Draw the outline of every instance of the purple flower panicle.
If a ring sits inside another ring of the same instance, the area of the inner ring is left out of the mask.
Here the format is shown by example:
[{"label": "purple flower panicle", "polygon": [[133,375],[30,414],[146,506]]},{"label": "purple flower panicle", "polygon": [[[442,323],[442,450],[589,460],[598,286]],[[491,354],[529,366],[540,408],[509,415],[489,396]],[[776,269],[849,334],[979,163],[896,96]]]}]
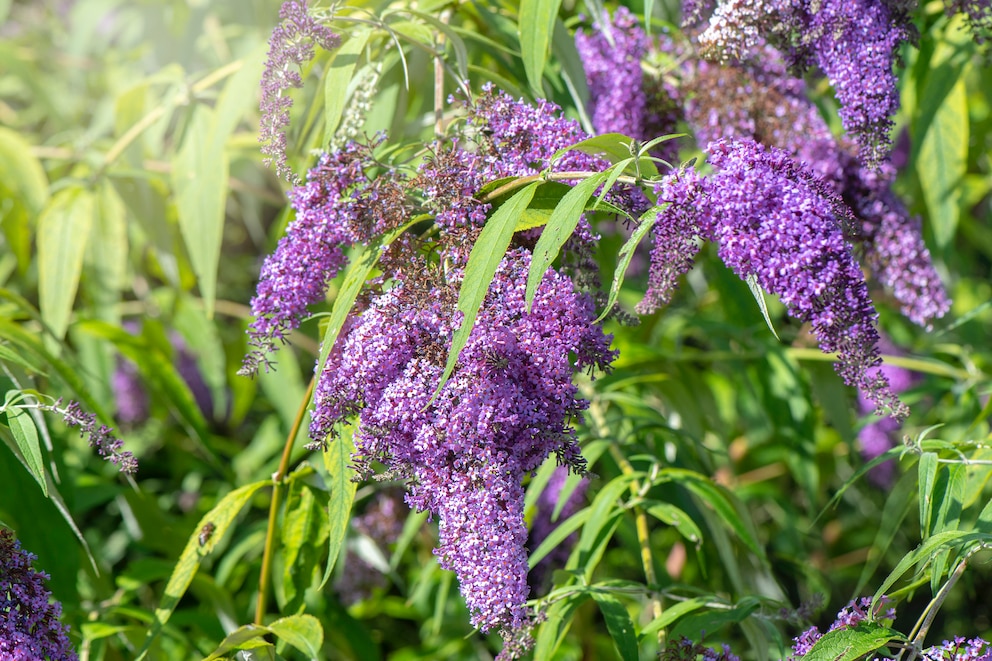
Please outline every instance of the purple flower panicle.
[{"label": "purple flower panicle", "polygon": [[51,599],[51,594],[43,583],[51,578],[47,574],[35,571],[32,566],[36,556],[23,550],[10,529],[0,528],[0,661],[74,661],[78,658],[68,638],[68,627],[60,622],[62,611],[61,604]]},{"label": "purple flower panicle", "polygon": [[767,148],[749,139],[711,142],[707,150],[716,173],[704,178],[672,175],[661,185],[667,199],[687,201],[661,210],[654,232],[659,236],[654,254],[661,260],[660,266],[651,265],[655,300],[664,300],[667,289],[688,263],[687,252],[673,259],[666,248],[671,242],[668,232],[677,235],[682,227],[697,227],[701,237],[717,243],[719,257],[741,278],[754,278],[765,291],[778,295],[793,317],[811,324],[822,350],[840,354],[835,368],[848,385],[856,385],[881,408],[887,408],[897,417],[904,417],[907,412],[881,374],[868,372],[880,362],[875,324],[877,318],[862,272],[844,235],[844,227],[852,222],[849,211],[824,182],[796,163],[786,151]]},{"label": "purple flower panicle", "polygon": [[314,45],[331,51],[339,46],[340,38],[328,28],[319,23],[309,14],[306,0],[287,0],[280,8],[280,23],[270,35],[268,57],[261,82],[262,93],[260,107],[261,114],[259,136],[266,165],[275,165],[277,174],[296,184],[298,179],[287,163],[287,139],[284,128],[289,125],[292,100],[286,93],[289,88],[302,86],[302,78],[298,69],[314,58]]},{"label": "purple flower panicle", "polygon": [[576,33],[576,46],[585,69],[592,107],[592,123],[596,133],[617,132],[641,140],[645,139],[645,119],[647,100],[642,81],[641,61],[647,52],[647,38],[634,15],[626,7],[618,7],[611,21],[609,16],[602,17],[600,29],[588,34],[581,30]]},{"label": "purple flower panicle", "polygon": [[528,627],[526,529],[524,522],[522,480],[552,453],[579,473],[585,469],[571,424],[585,406],[571,380],[576,369],[607,368],[615,355],[600,327],[592,324],[596,312],[590,298],[575,291],[570,279],[550,269],[539,287],[530,313],[525,312],[524,293],[530,255],[519,247],[507,254],[500,266],[454,373],[434,400],[430,400],[445,364],[454,328],[449,316],[457,297],[453,286],[428,277],[412,277],[373,299],[365,312],[353,320],[318,379],[310,434],[317,446],[325,443],[335,425],[357,414],[355,463],[366,473],[376,461],[385,464],[391,473],[409,480],[408,504],[440,518],[440,542],[436,551],[442,566],[456,572],[474,625],[484,631],[499,629],[509,640]]}]

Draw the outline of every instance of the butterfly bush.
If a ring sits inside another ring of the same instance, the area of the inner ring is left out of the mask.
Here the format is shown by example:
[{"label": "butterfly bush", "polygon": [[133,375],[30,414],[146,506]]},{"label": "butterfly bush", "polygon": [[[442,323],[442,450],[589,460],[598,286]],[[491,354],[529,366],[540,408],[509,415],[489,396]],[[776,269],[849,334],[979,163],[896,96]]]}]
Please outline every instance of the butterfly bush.
[{"label": "butterfly bush", "polygon": [[[348,247],[369,243],[413,219],[433,219],[430,229],[405,232],[378,253],[378,274],[366,284],[316,374],[309,448],[326,449],[345,425],[353,425],[354,464],[364,478],[376,474],[406,482],[406,504],[437,519],[439,538],[435,553],[442,567],[455,572],[474,627],[503,634],[505,658],[519,656],[531,645],[524,480],[553,454],[561,467],[555,479],[586,470],[573,427],[587,406],[572,381],[578,371],[606,371],[616,357],[595,310],[597,233],[582,216],[559,265],[546,269],[529,309],[524,294],[539,228],[515,232],[448,380],[441,384],[454,334],[466,322],[456,310],[469,256],[493,209],[504,200],[490,184],[504,178],[545,177],[571,184],[611,166],[608,160],[569,147],[589,136],[550,101],[519,101],[486,83],[474,99],[465,92],[448,100],[464,117],[401,168],[380,162],[375,153],[385,135],[366,143],[351,141],[327,151],[289,195],[295,217],[261,270],[243,372],[254,373],[324,297],[329,283],[344,268]],[[689,44],[676,44],[666,36],[650,38],[623,7],[576,37],[589,87],[594,129],[647,141],[685,121],[705,148],[708,167],[682,166],[649,181],[626,181],[603,193],[608,201],[633,217],[653,213],[647,293],[636,309],[646,314],[667,303],[704,241],[715,243],[718,256],[738,275],[779,296],[792,316],[810,325],[824,351],[838,353],[837,372],[877,407],[898,419],[907,414],[880,365],[878,321],[858,257],[913,321],[926,326],[949,307],[917,225],[891,190],[894,169],[884,163],[897,96],[892,70],[898,45],[911,35],[898,3],[785,0],[686,3],[687,20],[707,22]],[[308,17],[305,3],[288,2],[273,38],[263,89],[263,138],[271,148],[284,149],[288,102],[283,91],[302,82],[294,68],[312,58],[314,45],[333,49],[338,37]],[[834,86],[847,136],[835,138],[808,95],[799,67],[816,64]],[[734,655],[685,640],[683,653],[730,659]],[[533,545],[546,533],[543,507],[529,537]],[[651,73],[655,59],[674,63],[664,74]],[[714,58],[698,62],[695,49]]]},{"label": "butterfly bush", "polygon": [[23,549],[11,530],[0,527],[0,661],[74,661],[78,658],[68,638],[68,627],[61,623],[62,608],[60,603],[52,600],[50,591],[45,587],[45,582],[51,578],[47,574],[34,570],[33,564],[37,557]]},{"label": "butterfly bush", "polygon": [[844,227],[852,221],[849,211],[823,182],[794,161],[783,149],[766,148],[750,139],[714,141],[706,149],[715,173],[702,177],[690,171],[670,175],[657,188],[659,202],[668,204],[660,211],[653,232],[654,247],[644,310],[665,301],[676,278],[690,266],[692,248],[684,238],[690,232],[718,245],[718,256],[742,279],[752,278],[766,291],[778,295],[792,316],[811,324],[822,350],[840,354],[835,368],[847,385],[857,385],[872,401],[901,418],[907,413],[881,374],[868,371],[880,363],[875,325],[877,314],[870,299],[863,274],[844,235]]}]

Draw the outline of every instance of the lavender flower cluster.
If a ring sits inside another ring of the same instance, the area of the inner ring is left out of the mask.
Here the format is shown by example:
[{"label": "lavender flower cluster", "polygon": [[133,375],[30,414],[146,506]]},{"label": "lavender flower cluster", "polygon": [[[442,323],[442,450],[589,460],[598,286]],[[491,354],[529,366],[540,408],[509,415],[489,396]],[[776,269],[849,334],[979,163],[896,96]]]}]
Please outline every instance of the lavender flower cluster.
[{"label": "lavender flower cluster", "polygon": [[0,661],[74,661],[78,658],[68,638],[68,627],[60,622],[62,611],[61,604],[51,599],[51,594],[43,583],[50,578],[47,574],[35,571],[32,566],[36,556],[22,549],[19,541],[9,529],[0,528]]},{"label": "lavender flower cluster", "polygon": [[309,12],[306,0],[288,0],[281,5],[279,16],[281,21],[270,36],[268,56],[261,82],[262,95],[260,107],[261,115],[259,137],[266,165],[275,165],[277,174],[294,183],[298,183],[298,179],[288,164],[286,155],[287,139],[285,128],[289,125],[292,100],[286,93],[292,87],[302,87],[303,82],[298,68],[313,60],[315,44],[326,50],[336,49],[340,43],[340,37],[312,17]]},{"label": "lavender flower cluster", "polygon": [[78,428],[81,436],[87,436],[90,447],[95,449],[99,455],[117,466],[122,473],[133,474],[137,472],[138,463],[132,452],[123,450],[123,441],[114,435],[114,429],[106,425],[99,424],[95,414],[84,410],[78,402],[70,401],[63,409],[61,399],[51,406],[42,408],[61,414],[65,423],[70,426]]}]

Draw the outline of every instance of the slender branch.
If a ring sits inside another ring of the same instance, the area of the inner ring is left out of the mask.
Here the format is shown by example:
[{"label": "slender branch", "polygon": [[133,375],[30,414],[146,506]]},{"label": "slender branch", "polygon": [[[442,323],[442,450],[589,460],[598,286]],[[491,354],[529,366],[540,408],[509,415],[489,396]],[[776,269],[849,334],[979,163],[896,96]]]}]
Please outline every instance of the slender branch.
[{"label": "slender branch", "polygon": [[105,155],[103,163],[93,177],[98,178],[121,154],[130,144],[162,117],[173,104],[187,102],[190,96],[203,92],[222,80],[238,71],[243,65],[243,60],[236,60],[214,71],[193,85],[188,90],[182,90],[175,95],[170,103],[165,103],[158,105],[127,130],[111,147]]},{"label": "slender branch", "polygon": [[[584,179],[601,174],[600,172],[586,171],[563,171],[531,175],[517,178],[502,185],[485,195],[480,201],[484,203],[490,202],[507,193],[523,187],[536,181],[554,181]],[[646,180],[626,175],[617,176],[617,182],[638,185]]]},{"label": "slender branch", "polygon": [[[650,541],[650,533],[646,511],[638,505],[632,505],[635,520],[635,524],[641,559],[646,581],[650,587],[658,584]],[[597,436],[609,439],[609,430],[600,402],[589,392],[585,392],[590,401],[589,412],[594,423]],[[610,442],[609,451],[624,475],[633,475],[636,471],[615,443]],[[663,608],[660,596],[649,587],[653,618],[657,619],[662,616]],[[631,479],[629,490],[635,499],[644,497],[638,479]],[[664,629],[658,629],[657,636],[659,645],[664,644],[665,634]]]},{"label": "slender branch", "polygon": [[315,384],[316,377],[312,377],[302,400],[284,446],[279,466],[276,472],[272,475],[273,485],[273,491],[270,505],[267,528],[259,579],[259,585],[254,623],[260,626],[264,624],[265,609],[269,584],[269,579],[278,513],[280,499],[283,486],[282,482],[288,472],[292,450],[294,443],[311,400]]}]

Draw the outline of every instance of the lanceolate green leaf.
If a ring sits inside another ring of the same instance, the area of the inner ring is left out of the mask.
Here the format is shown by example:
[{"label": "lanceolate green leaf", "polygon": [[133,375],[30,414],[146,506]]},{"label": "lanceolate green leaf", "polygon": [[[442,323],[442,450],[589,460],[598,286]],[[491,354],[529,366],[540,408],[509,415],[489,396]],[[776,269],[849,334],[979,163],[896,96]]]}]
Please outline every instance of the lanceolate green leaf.
[{"label": "lanceolate green leaf", "polygon": [[94,201],[92,193],[79,186],[72,186],[59,191],[51,200],[39,219],[38,236],[38,257],[40,310],[43,319],[57,338],[64,337],[69,321],[80,277],[87,243],[93,223]]},{"label": "lanceolate green leaf", "polygon": [[529,84],[533,93],[540,97],[544,96],[542,84],[543,73],[547,60],[554,22],[562,0],[521,0],[518,26],[523,62]]},{"label": "lanceolate green leaf", "polygon": [[[235,518],[256,492],[263,487],[271,485],[271,481],[264,480],[237,488],[224,496],[199,522],[189,539],[166,586],[164,595],[159,607],[155,610],[152,624],[137,659],[139,661],[147,656],[151,644],[160,633],[190,585],[204,556],[210,553],[231,526]],[[213,526],[213,534],[201,545],[201,532],[204,526],[209,524]]]},{"label": "lanceolate green leaf", "polygon": [[275,621],[268,625],[268,629],[276,636],[315,660],[321,658],[320,649],[323,643],[323,629],[318,619],[312,615],[302,614],[285,617]]},{"label": "lanceolate green leaf", "polygon": [[467,342],[479,310],[484,300],[497,269],[510,243],[518,218],[528,206],[542,182],[533,182],[522,189],[497,209],[487,222],[473,247],[466,265],[456,309],[463,314],[460,327],[454,333],[445,368],[434,395],[438,394],[453,371],[461,350]]},{"label": "lanceolate green leaf", "polygon": [[592,596],[599,606],[609,633],[612,638],[618,654],[623,661],[638,661],[638,650],[637,639],[635,635],[634,626],[627,608],[615,597],[609,593],[593,591]]},{"label": "lanceolate green leaf", "polygon": [[933,501],[933,490],[938,467],[938,456],[932,452],[924,452],[920,458],[918,467],[919,478],[918,483],[921,534],[925,540],[929,535],[930,531],[931,513]]},{"label": "lanceolate green leaf", "polygon": [[603,311],[596,320],[596,322],[602,321],[612,309],[616,302],[625,277],[626,272],[632,259],[637,246],[647,234],[657,221],[659,213],[663,210],[664,206],[651,208],[641,216],[637,227],[625,243],[618,254],[619,259],[614,274],[607,302]]},{"label": "lanceolate green leaf", "polygon": [[902,635],[875,622],[863,621],[852,627],[848,627],[829,632],[823,635],[803,657],[803,661],[853,661],[882,648],[892,640],[906,640]]},{"label": "lanceolate green leaf", "polygon": [[222,242],[228,184],[228,159],[223,141],[216,137],[216,117],[214,111],[199,104],[194,110],[181,147],[172,164],[172,175],[179,215],[179,225],[190,260],[197,277],[207,316],[212,318],[216,291],[216,280]]},{"label": "lanceolate green leaf", "polygon": [[348,85],[352,78],[361,53],[364,50],[371,32],[366,29],[354,31],[350,36],[334,54],[324,81],[324,144],[330,143],[337,129],[347,102]]},{"label": "lanceolate green leaf", "polygon": [[[30,415],[17,406],[8,406],[6,410],[8,424],[13,435],[17,446],[29,470],[41,487],[46,497],[49,495],[40,443],[36,427]],[[10,398],[8,392],[8,403]]]},{"label": "lanceolate green leaf", "polygon": [[959,221],[963,188],[962,183],[968,167],[969,117],[966,85],[964,79],[959,79],[936,112],[925,134],[916,165],[924,199],[928,209],[934,237],[939,248],[946,248],[953,238]]},{"label": "lanceolate green leaf", "polygon": [[328,449],[323,454],[324,465],[328,474],[330,494],[328,505],[328,522],[329,526],[328,547],[328,558],[320,588],[324,587],[332,574],[337,559],[344,541],[350,519],[357,486],[354,480],[355,472],[351,465],[351,455],[354,449],[352,434],[353,426],[346,426],[341,428],[338,438],[329,441]]},{"label": "lanceolate green leaf", "polygon": [[561,199],[554,210],[534,249],[526,286],[526,305],[529,313],[537,289],[547,270],[557,257],[562,247],[574,231],[589,199],[606,177],[607,173],[601,173],[584,180],[569,190]]}]

